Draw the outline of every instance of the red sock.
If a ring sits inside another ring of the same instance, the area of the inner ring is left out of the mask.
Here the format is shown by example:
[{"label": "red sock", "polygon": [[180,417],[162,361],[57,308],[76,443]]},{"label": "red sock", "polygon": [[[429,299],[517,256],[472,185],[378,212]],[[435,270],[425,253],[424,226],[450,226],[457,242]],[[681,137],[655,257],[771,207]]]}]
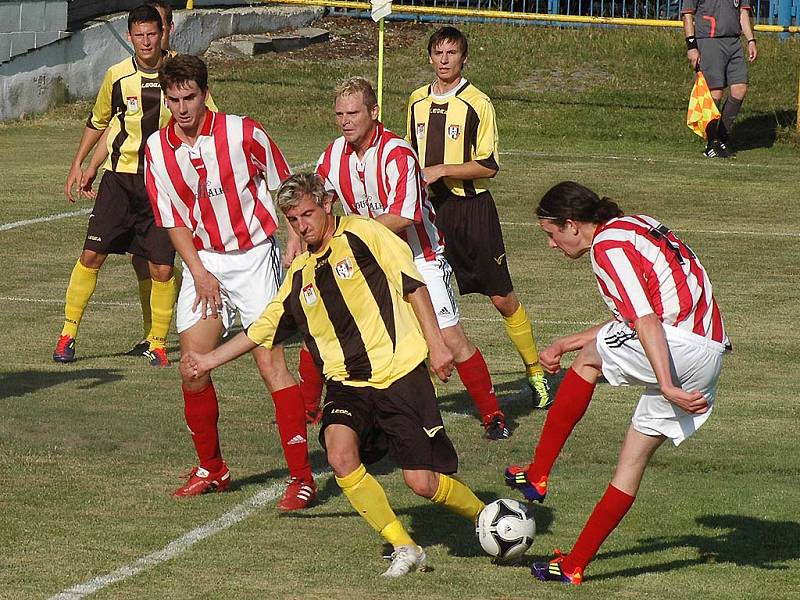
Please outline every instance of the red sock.
[{"label": "red sock", "polygon": [[487,366],[480,350],[476,348],[475,353],[468,359],[460,363],[454,363],[463,384],[470,395],[483,421],[490,415],[497,413],[500,409]]},{"label": "red sock", "polygon": [[222,468],[223,462],[221,453],[217,426],[219,414],[218,401],[213,382],[202,390],[195,392],[182,388],[184,400],[184,414],[187,425],[192,435],[192,439],[201,467],[213,473],[217,472]]},{"label": "red sock", "polygon": [[301,347],[299,354],[299,362],[298,369],[300,393],[301,393],[306,412],[317,412],[320,408],[320,403],[323,387],[323,380],[318,367],[315,363],[311,354],[306,348]]},{"label": "red sock", "polygon": [[557,457],[575,426],[583,416],[588,406],[597,383],[589,383],[578,375],[571,367],[567,372],[557,391],[553,405],[549,409],[540,438],[535,449],[534,460],[528,468],[528,476],[530,481],[539,482],[543,476],[548,477]]},{"label": "red sock", "polygon": [[278,427],[285,458],[291,476],[310,481],[314,480],[311,473],[308,450],[307,431],[304,409],[299,386],[295,385],[272,393]]},{"label": "red sock", "polygon": [[561,564],[563,572],[573,573],[576,567],[584,569],[594,557],[602,544],[608,536],[619,524],[634,502],[635,498],[610,484],[604,494],[594,509],[571,551]]}]

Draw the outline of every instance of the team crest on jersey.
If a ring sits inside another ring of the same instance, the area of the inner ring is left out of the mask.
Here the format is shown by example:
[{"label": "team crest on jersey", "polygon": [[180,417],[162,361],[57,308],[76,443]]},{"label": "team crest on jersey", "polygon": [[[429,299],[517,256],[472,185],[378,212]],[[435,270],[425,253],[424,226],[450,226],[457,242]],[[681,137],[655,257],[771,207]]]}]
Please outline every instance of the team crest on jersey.
[{"label": "team crest on jersey", "polygon": [[305,301],[307,305],[312,305],[316,303],[318,299],[318,297],[312,283],[310,283],[302,288],[302,294]]},{"label": "team crest on jersey", "polygon": [[130,96],[126,98],[127,108],[127,113],[134,113],[138,112],[139,108],[138,98],[135,96]]},{"label": "team crest on jersey", "polygon": [[420,139],[424,137],[425,131],[426,126],[425,123],[418,123],[416,126],[416,135],[418,139]]},{"label": "team crest on jersey", "polygon": [[454,124],[447,127],[447,136],[453,140],[457,140],[461,132],[461,128],[458,124]]},{"label": "team crest on jersey", "polygon": [[354,271],[353,264],[350,258],[346,257],[340,261],[335,265],[335,271],[338,277],[344,279],[351,279],[353,275]]}]

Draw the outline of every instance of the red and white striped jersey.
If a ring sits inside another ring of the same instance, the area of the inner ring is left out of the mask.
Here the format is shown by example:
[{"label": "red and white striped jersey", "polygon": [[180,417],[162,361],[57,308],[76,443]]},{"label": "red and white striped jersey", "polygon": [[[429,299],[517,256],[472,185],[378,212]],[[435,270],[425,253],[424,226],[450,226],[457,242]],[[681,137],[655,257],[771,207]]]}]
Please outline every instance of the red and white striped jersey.
[{"label": "red and white striped jersey", "polygon": [[182,142],[176,134],[174,120],[148,138],[145,151],[145,182],[157,225],[164,228],[187,227],[192,231],[196,248],[225,252],[246,250],[266,241],[276,231],[278,219],[269,190],[276,189],[291,173],[285,158],[277,146],[260,125],[251,118],[208,111],[201,133],[193,148]]},{"label": "red and white striped jersey", "polygon": [[418,159],[412,147],[404,140],[378,123],[375,134],[361,162],[350,144],[342,136],[330,144],[317,162],[317,172],[326,182],[326,189],[335,192],[341,201],[345,212],[374,218],[385,213],[394,214],[412,220],[413,224],[399,234],[410,246],[415,259],[436,260],[443,252],[443,238],[435,224],[435,212],[426,194]]},{"label": "red and white striped jersey", "polygon": [[728,343],[720,312],[713,296],[711,283],[706,271],[692,250],[671,231],[654,218],[644,215],[635,215],[612,219],[597,228],[591,247],[591,260],[601,294],[616,319],[632,324],[636,319],[654,313],[664,323],[721,343]]}]

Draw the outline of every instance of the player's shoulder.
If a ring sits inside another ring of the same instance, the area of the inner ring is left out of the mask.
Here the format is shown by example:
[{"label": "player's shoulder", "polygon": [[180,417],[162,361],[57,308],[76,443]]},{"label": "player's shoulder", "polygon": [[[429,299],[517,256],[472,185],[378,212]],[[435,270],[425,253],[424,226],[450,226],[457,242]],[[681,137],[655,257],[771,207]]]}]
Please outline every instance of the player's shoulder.
[{"label": "player's shoulder", "polygon": [[106,75],[115,81],[132,75],[137,72],[136,64],[133,57],[128,57],[111,66],[107,70]]},{"label": "player's shoulder", "polygon": [[486,94],[469,81],[468,80],[456,94],[457,97],[474,106],[485,105],[490,105],[493,103],[487,94]]},{"label": "player's shoulder", "polygon": [[337,229],[334,235],[336,237],[348,234],[354,235],[366,243],[377,236],[381,237],[389,230],[379,222],[371,218],[353,214],[340,217]]},{"label": "player's shoulder", "polygon": [[381,145],[384,149],[384,153],[397,151],[414,154],[413,148],[404,138],[392,131],[386,128],[385,127],[381,133]]},{"label": "player's shoulder", "polygon": [[417,102],[426,98],[430,95],[431,91],[431,84],[426,84],[414,90],[411,94],[409,98],[409,103],[412,104]]}]

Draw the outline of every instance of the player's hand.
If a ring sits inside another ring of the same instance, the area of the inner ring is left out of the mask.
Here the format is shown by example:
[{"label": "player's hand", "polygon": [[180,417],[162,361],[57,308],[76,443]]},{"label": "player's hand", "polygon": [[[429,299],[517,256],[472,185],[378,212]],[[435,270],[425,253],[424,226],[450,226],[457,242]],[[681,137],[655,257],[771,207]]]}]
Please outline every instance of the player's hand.
[{"label": "player's hand", "polygon": [[286,248],[281,260],[284,268],[288,268],[296,257],[304,252],[304,245],[302,239],[298,236],[289,236],[287,239]]},{"label": "player's hand", "polygon": [[213,318],[217,318],[222,308],[222,302],[219,281],[210,273],[206,271],[204,275],[195,279],[195,287],[196,295],[192,310],[194,313],[199,305],[201,309],[201,318],[206,320],[209,315]]},{"label": "player's hand", "polygon": [[669,401],[687,412],[694,414],[702,414],[708,411],[708,402],[701,392],[698,391],[688,392],[679,387],[671,386],[662,386],[661,391],[662,395]]},{"label": "player's hand", "polygon": [[[78,199],[80,192],[80,185],[83,175],[81,165],[73,165],[69,173],[65,184],[64,191],[66,199],[71,203],[73,203]],[[77,185],[78,189],[78,196],[73,197],[73,190]]]},{"label": "player's hand", "polygon": [[182,377],[189,380],[198,379],[207,374],[211,369],[205,354],[200,354],[193,351],[188,351],[182,355],[180,363],[180,369]]},{"label": "player's hand", "polygon": [[82,174],[79,185],[79,195],[92,200],[96,198],[96,193],[92,188],[94,182],[97,174],[97,168],[90,165]]},{"label": "player's hand", "polygon": [[695,49],[691,49],[687,51],[687,58],[689,62],[693,69],[697,69],[700,61],[700,55],[699,50]]},{"label": "player's hand", "polygon": [[563,353],[557,342],[556,342],[539,352],[539,361],[546,372],[553,374],[557,373],[561,367],[561,360]]},{"label": "player's hand", "polygon": [[429,348],[429,353],[430,367],[442,382],[447,382],[451,376],[454,365],[454,357],[448,348],[443,343],[441,348]]},{"label": "player's hand", "polygon": [[441,164],[427,167],[423,169],[423,175],[425,182],[429,185],[433,184],[444,176],[444,169],[445,165]]},{"label": "player's hand", "polygon": [[758,55],[757,42],[748,43],[747,44],[748,50],[748,54],[749,62],[754,62]]}]

